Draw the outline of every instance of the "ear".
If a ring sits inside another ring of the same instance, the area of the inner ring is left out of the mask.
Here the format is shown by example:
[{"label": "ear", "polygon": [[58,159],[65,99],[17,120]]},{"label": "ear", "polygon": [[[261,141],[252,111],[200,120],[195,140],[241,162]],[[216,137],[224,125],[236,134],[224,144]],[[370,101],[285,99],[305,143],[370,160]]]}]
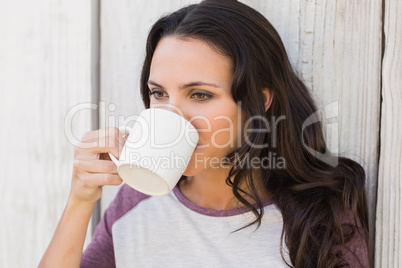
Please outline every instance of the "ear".
[{"label": "ear", "polygon": [[263,97],[264,99],[265,111],[267,111],[271,105],[273,98],[274,94],[272,90],[268,88],[263,88],[262,91]]}]

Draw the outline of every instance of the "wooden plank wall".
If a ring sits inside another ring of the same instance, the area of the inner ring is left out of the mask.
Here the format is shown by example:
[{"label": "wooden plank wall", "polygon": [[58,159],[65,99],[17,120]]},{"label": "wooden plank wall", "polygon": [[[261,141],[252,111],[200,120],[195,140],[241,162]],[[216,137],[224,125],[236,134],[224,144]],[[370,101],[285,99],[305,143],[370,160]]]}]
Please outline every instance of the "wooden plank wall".
[{"label": "wooden plank wall", "polygon": [[[49,243],[67,200],[69,192],[73,158],[73,146],[66,136],[65,119],[69,110],[78,104],[92,101],[91,79],[93,67],[92,51],[94,51],[91,33],[93,3],[89,1],[69,0],[54,1],[50,0],[1,0],[0,5],[0,184],[0,267],[36,267],[40,259]],[[77,113],[68,124],[72,129],[73,135],[80,139],[83,133],[91,129],[92,122],[90,108]]]},{"label": "wooden plank wall", "polygon": [[402,110],[402,4],[400,0],[384,0],[384,54],[382,72],[382,96],[383,100],[381,112],[381,143],[378,184],[378,192],[377,215],[376,219],[375,264],[376,267],[402,267],[402,185],[401,181],[402,173],[402,122],[401,118]]}]

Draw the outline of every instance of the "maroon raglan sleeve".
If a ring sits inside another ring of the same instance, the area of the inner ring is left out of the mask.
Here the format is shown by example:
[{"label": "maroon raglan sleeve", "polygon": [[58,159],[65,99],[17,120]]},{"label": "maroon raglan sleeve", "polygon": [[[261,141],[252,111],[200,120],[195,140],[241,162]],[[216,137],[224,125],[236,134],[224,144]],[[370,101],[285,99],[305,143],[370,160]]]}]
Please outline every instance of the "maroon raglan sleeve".
[{"label": "maroon raglan sleeve", "polygon": [[150,197],[137,191],[126,185],[123,185],[119,191],[116,197],[106,210],[100,222],[96,228],[91,242],[83,253],[80,267],[85,268],[98,268],[115,267],[114,247],[113,246],[112,229],[113,223],[138,204],[142,200],[148,197]]},{"label": "maroon raglan sleeve", "polygon": [[349,265],[349,267],[354,268],[369,268],[370,266],[368,250],[365,238],[364,231],[361,227],[360,221],[358,218],[358,226],[355,225],[352,214],[351,213],[343,216],[342,220],[344,224],[346,223],[343,228],[344,233],[350,233],[354,230],[354,234],[351,240],[341,249],[344,257],[346,261]]},{"label": "maroon raglan sleeve", "polygon": [[361,233],[356,232],[352,240],[347,245],[347,247],[344,252],[344,256],[346,260],[351,268],[369,268],[369,262],[368,251],[364,237],[360,234]]}]

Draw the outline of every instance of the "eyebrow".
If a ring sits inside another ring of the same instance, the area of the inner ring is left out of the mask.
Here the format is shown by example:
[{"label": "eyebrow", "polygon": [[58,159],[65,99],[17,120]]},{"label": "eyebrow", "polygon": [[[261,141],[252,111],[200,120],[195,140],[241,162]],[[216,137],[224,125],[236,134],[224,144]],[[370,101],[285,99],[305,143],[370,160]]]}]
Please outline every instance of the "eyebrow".
[{"label": "eyebrow", "polygon": [[[196,81],[184,85],[180,87],[180,89],[184,89],[196,86],[209,86],[217,88],[219,88],[219,86],[215,84],[202,82],[200,81]],[[153,85],[162,89],[164,89],[165,88],[161,85],[153,81],[149,80],[148,83],[148,85]]]}]

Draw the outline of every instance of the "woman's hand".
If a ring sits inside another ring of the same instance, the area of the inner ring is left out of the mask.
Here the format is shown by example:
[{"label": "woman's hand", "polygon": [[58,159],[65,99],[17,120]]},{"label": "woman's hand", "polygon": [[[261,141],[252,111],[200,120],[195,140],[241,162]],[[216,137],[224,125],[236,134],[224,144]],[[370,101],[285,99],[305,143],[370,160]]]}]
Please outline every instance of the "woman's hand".
[{"label": "woman's hand", "polygon": [[106,128],[85,133],[82,138],[81,143],[76,146],[74,152],[74,158],[73,173],[71,185],[70,200],[76,202],[96,202],[101,196],[102,190],[102,186],[107,185],[118,185],[122,183],[122,180],[118,174],[116,165],[111,161],[107,153],[110,153],[118,158],[123,147],[125,140],[117,128]]},{"label": "woman's hand", "polygon": [[117,172],[117,168],[113,162],[109,158],[107,153],[112,153],[115,157],[119,157],[125,141],[123,137],[117,128],[107,128],[85,133],[80,144],[77,145],[74,152],[74,164],[70,196],[54,235],[39,265],[40,268],[45,267],[79,267],[81,259],[83,247],[90,218],[96,201],[100,198],[103,185],[119,185],[122,181]]}]

